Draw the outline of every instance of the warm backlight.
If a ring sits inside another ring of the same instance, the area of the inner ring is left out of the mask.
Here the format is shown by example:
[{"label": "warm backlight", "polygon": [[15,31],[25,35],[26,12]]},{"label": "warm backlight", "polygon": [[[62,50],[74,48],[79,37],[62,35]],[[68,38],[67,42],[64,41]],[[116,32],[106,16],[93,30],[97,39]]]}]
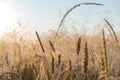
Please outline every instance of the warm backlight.
[{"label": "warm backlight", "polygon": [[8,27],[10,29],[11,26],[12,28],[13,24],[17,23],[16,22],[16,18],[17,20],[15,12],[13,10],[11,6],[10,8],[10,5],[0,2],[0,35],[4,33],[6,30],[7,32]]}]

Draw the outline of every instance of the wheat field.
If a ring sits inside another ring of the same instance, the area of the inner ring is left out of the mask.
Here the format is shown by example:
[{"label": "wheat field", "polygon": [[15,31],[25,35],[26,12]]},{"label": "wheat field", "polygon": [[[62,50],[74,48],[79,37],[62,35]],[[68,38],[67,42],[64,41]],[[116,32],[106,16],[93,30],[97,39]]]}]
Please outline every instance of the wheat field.
[{"label": "wheat field", "polygon": [[80,35],[69,36],[69,33],[67,33],[61,32],[56,40],[56,43],[53,45],[52,41],[54,37],[53,34],[55,33],[52,33],[46,37],[42,38],[40,36],[38,32],[35,32],[36,40],[33,42],[29,42],[29,43],[21,41],[17,42],[13,42],[12,40],[2,40],[1,38],[0,55],[0,80],[118,80],[120,79],[119,56],[119,40],[113,36],[113,38],[109,35],[105,35],[105,31],[101,30],[99,34],[96,35],[91,37],[83,35],[79,36]]},{"label": "wheat field", "polygon": [[[106,19],[104,19],[104,21],[107,26],[108,27],[103,27],[98,33],[98,34],[92,36],[75,34],[76,35],[69,35],[69,32],[65,31],[63,31],[59,32],[59,30],[62,26],[63,22],[68,14],[74,9],[82,5],[93,5],[102,6],[102,4],[92,3],[81,3],[77,5],[76,5],[66,12],[66,13],[63,18],[62,18],[57,32],[55,31],[46,36],[39,34],[39,31],[35,31],[34,36],[35,37],[34,41],[29,41],[29,39],[25,37],[26,41],[23,39],[13,35],[13,37],[8,38],[8,36],[6,36],[0,39],[0,80],[120,80],[120,51],[120,46],[118,33],[115,32],[113,27],[112,27],[110,22]],[[109,34],[106,34],[106,29],[108,30]],[[15,39],[12,38],[15,37]],[[26,36],[21,36],[24,37]]]}]

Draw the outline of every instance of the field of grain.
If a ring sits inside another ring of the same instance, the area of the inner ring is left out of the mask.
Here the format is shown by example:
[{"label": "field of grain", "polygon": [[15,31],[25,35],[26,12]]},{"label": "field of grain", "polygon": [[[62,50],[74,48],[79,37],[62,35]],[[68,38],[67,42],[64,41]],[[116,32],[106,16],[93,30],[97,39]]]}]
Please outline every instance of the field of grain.
[{"label": "field of grain", "polygon": [[28,42],[23,40],[15,40],[3,38],[0,41],[0,80],[119,80],[120,78],[120,70],[119,65],[120,67],[120,62],[119,54],[120,50],[119,45],[119,41],[117,36],[113,30],[109,28],[109,24],[108,27],[111,32],[111,36],[110,34],[105,34],[105,32],[103,28],[97,35],[93,36],[81,35],[80,37],[79,34],[73,35],[69,35],[69,32],[65,31],[67,32],[61,31],[60,33],[56,38],[56,42],[53,44],[54,37],[55,33],[52,33],[45,37],[39,35],[39,32],[35,32],[36,39],[35,39],[33,43],[32,41]]},{"label": "field of grain", "polygon": [[76,5],[66,12],[66,13],[61,20],[58,30],[50,33],[46,36],[40,34],[39,31],[35,31],[34,35],[35,39],[30,41],[29,38],[25,38],[25,36],[22,36],[21,38],[13,33],[12,35],[3,36],[0,40],[0,80],[120,80],[120,51],[120,46],[119,39],[120,37],[116,34],[119,34],[119,32],[116,33],[111,25],[111,24],[107,19],[103,19],[106,25],[100,30],[99,30],[98,34],[92,36],[86,35],[85,34],[81,35],[77,34],[71,35],[67,31],[63,31],[59,32],[59,31],[62,26],[63,22],[68,14],[74,9],[82,5],[97,5],[102,6],[102,4],[92,3],[84,3]]}]

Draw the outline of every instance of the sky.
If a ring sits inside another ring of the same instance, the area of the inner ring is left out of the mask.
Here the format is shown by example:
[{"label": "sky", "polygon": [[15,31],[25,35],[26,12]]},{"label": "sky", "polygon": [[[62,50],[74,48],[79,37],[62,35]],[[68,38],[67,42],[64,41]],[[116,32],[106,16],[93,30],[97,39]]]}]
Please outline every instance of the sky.
[{"label": "sky", "polygon": [[[118,27],[120,24],[120,4],[120,0],[0,0],[3,1],[6,3],[9,3],[13,8],[15,11],[17,15],[18,20],[20,21],[23,26],[25,26],[26,31],[35,31],[40,30],[38,31],[46,32],[50,30],[50,29],[54,29],[53,30],[58,28],[58,23],[59,25],[60,21],[67,10],[68,10],[75,5],[79,3],[88,2],[102,3],[105,6],[82,6],[78,8],[77,8],[70,13],[65,20],[65,28],[79,31],[79,29],[83,29],[86,27],[87,29],[91,29],[95,28],[94,26],[98,25],[102,25],[99,23],[103,22],[103,19],[106,18],[114,25],[115,29],[119,29]],[[74,29],[73,28],[74,25]]]}]

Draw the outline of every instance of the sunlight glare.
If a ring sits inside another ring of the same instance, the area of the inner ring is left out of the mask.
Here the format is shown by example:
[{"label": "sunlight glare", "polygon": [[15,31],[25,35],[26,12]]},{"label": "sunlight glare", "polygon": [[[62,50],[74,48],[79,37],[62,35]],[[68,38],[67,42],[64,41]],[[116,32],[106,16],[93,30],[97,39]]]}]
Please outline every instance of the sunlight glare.
[{"label": "sunlight glare", "polygon": [[0,2],[0,36],[2,33],[3,35],[6,30],[7,32],[7,28],[9,28],[13,26],[13,24],[17,23],[16,22],[16,18],[17,20],[16,15],[13,9],[7,4]]}]

